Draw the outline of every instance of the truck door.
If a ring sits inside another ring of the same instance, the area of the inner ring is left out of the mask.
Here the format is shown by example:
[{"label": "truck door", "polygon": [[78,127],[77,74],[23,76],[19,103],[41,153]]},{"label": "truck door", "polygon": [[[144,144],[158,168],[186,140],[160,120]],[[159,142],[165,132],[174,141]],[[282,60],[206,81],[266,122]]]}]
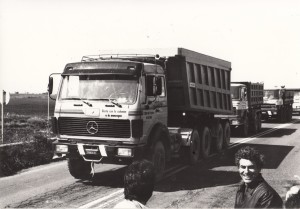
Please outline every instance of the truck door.
[{"label": "truck door", "polygon": [[166,87],[165,76],[163,75],[147,75],[146,78],[146,86],[147,98],[146,100],[149,107],[149,110],[152,114],[152,120],[154,123],[159,122],[163,123],[163,124],[167,125],[167,104]]}]

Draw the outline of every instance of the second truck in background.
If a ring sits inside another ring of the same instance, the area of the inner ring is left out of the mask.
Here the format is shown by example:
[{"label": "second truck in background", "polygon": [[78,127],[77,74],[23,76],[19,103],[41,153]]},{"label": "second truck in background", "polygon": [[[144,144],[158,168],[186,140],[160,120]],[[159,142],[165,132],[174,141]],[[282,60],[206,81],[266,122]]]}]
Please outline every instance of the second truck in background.
[{"label": "second truck in background", "polygon": [[292,117],[293,107],[292,108],[293,103],[294,93],[293,91],[288,91],[282,86],[281,88],[267,89],[264,90],[264,103],[262,106],[262,115],[264,120],[272,119],[276,119],[279,122],[287,122],[291,121]]},{"label": "second truck in background", "polygon": [[249,132],[256,133],[261,129],[261,106],[263,103],[263,93],[264,85],[263,83],[241,82],[231,82],[231,94],[233,106],[234,115],[232,115],[226,117],[231,118],[230,123],[232,131],[238,131],[238,133],[245,137],[248,136]]}]

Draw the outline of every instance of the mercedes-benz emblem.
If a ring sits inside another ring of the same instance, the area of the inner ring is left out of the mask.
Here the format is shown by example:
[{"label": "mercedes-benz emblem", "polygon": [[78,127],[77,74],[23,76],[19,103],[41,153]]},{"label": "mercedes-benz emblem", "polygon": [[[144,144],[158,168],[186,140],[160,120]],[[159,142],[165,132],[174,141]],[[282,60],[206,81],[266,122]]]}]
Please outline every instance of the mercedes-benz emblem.
[{"label": "mercedes-benz emblem", "polygon": [[95,134],[99,131],[98,124],[94,121],[89,121],[86,126],[87,131],[91,134]]}]

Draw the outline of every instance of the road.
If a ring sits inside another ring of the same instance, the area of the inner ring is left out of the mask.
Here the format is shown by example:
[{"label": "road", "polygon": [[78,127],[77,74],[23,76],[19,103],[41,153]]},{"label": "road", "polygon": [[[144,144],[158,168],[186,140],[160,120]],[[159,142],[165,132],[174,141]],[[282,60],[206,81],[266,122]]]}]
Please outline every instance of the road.
[{"label": "road", "polygon": [[[287,187],[294,183],[300,183],[296,175],[300,176],[300,168],[299,164],[300,154],[300,116],[293,116],[293,121],[290,123],[282,124],[269,122],[263,123],[263,127],[260,133],[247,138],[232,137],[230,148],[221,154],[212,155],[208,160],[202,161],[194,166],[190,166],[178,164],[175,160],[169,164],[163,180],[157,183],[154,193],[150,200],[148,201],[147,206],[151,208],[207,208],[216,207],[228,208],[233,207],[235,192],[239,183],[240,179],[236,166],[234,164],[234,154],[239,147],[250,144],[256,147],[266,155],[266,165],[262,172],[264,177],[276,190],[283,198],[286,192]],[[123,186],[122,179],[125,168],[124,166],[106,165],[96,165],[95,171],[94,181],[83,181],[74,179],[68,172],[66,161],[61,161],[25,170],[13,176],[0,178],[0,208],[9,207],[54,208],[58,207],[85,208],[97,207],[102,208],[112,208],[123,196]]]}]

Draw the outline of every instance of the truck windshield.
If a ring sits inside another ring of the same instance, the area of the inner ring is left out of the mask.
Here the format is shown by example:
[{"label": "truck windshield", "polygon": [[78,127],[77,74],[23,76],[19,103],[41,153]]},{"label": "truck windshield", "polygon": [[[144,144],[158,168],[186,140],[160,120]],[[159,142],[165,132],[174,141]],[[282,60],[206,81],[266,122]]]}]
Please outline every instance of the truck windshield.
[{"label": "truck windshield", "polygon": [[240,87],[236,86],[232,86],[230,87],[231,95],[232,99],[236,100],[240,100]]},{"label": "truck windshield", "polygon": [[138,82],[136,77],[125,75],[78,75],[69,75],[63,77],[59,100],[105,100],[116,101],[119,103],[127,104],[131,104],[135,103],[137,96]]},{"label": "truck windshield", "polygon": [[264,90],[264,98],[267,99],[279,99],[279,91],[277,90]]}]

